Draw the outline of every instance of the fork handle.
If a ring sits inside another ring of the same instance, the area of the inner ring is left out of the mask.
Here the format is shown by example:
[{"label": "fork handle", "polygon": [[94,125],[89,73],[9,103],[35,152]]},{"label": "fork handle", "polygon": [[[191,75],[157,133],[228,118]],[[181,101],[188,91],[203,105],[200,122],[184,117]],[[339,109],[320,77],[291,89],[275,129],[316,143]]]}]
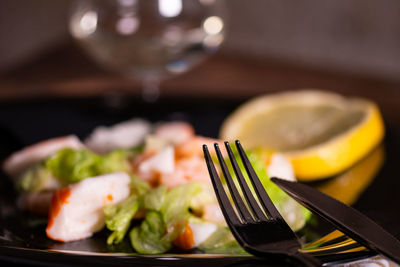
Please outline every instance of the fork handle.
[{"label": "fork handle", "polygon": [[294,254],[290,256],[294,257],[292,258],[302,264],[304,266],[311,267],[322,266],[322,262],[315,257],[312,256],[304,253],[298,252],[297,252]]}]

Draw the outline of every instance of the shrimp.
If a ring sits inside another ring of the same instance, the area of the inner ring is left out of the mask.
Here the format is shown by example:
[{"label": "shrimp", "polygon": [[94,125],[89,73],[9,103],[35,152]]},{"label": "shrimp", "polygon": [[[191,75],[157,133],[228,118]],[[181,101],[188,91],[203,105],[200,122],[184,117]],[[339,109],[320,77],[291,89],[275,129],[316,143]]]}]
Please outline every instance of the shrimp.
[{"label": "shrimp", "polygon": [[163,173],[173,173],[174,171],[175,166],[174,153],[174,148],[171,146],[169,146],[164,149],[146,160],[141,162],[139,166],[139,172],[142,173],[151,172],[151,171]]},{"label": "shrimp", "polygon": [[15,180],[23,173],[32,166],[37,163],[48,157],[59,150],[63,148],[67,148],[78,149],[84,148],[84,145],[80,141],[74,134],[67,136],[49,139],[27,147],[19,151],[15,152],[10,156],[3,162],[3,169],[11,178]]},{"label": "shrimp", "polygon": [[198,181],[204,183],[210,183],[210,180],[208,170],[206,164],[202,158],[194,156],[194,157],[178,159],[175,164],[175,171],[168,173],[161,173],[159,179],[160,184],[163,184],[170,188],[193,181]]},{"label": "shrimp", "polygon": [[209,183],[209,177],[208,170],[203,158],[196,156],[176,159],[173,146],[168,146],[156,154],[143,160],[137,165],[136,170],[138,176],[154,185],[163,184],[170,188],[193,181],[197,181],[205,183]]},{"label": "shrimp", "polygon": [[137,157],[132,163],[132,171],[139,177],[143,180],[153,185],[159,185],[159,176],[163,173],[173,173],[175,169],[174,148],[171,146],[167,146],[162,150],[158,152],[148,152]]},{"label": "shrimp", "polygon": [[226,224],[226,222],[220,207],[218,203],[214,203],[212,204],[206,205],[203,207],[203,211],[202,218],[203,219],[210,222],[221,224]]},{"label": "shrimp", "polygon": [[160,124],[154,131],[155,135],[167,140],[173,144],[176,145],[183,143],[193,138],[194,138],[195,134],[194,128],[189,124],[185,122],[181,122],[175,121],[177,122],[171,122]]},{"label": "shrimp", "polygon": [[85,139],[85,145],[90,149],[97,153],[104,154],[109,152],[114,149],[127,148],[133,147],[141,143],[144,139],[146,135],[150,133],[151,129],[151,125],[148,121],[141,119],[135,119],[116,124],[110,127],[101,126],[94,129],[94,130],[89,137]]},{"label": "shrimp", "polygon": [[58,190],[53,194],[49,210],[48,224],[46,229],[46,233],[49,238],[59,241],[66,242],[87,238],[104,227],[105,219],[103,209],[105,205],[118,203],[128,197],[130,192],[130,178],[128,174],[124,172],[118,172],[85,179],[80,182]]},{"label": "shrimp", "polygon": [[[209,148],[213,147],[216,142],[219,146],[223,146],[223,142],[217,139],[209,138],[200,136],[196,136],[176,146],[176,153],[177,157],[189,157],[196,156],[203,157],[203,146],[204,144],[208,146]],[[210,153],[213,153],[214,149],[210,149]]]}]

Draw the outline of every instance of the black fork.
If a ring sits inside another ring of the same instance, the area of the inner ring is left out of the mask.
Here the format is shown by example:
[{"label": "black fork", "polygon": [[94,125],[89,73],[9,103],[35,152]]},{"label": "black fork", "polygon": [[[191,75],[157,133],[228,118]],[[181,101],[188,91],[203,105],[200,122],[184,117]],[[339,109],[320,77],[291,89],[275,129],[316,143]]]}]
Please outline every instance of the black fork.
[{"label": "black fork", "polygon": [[215,149],[221,169],[229,189],[231,197],[236,208],[237,215],[225,191],[210,155],[207,146],[203,144],[203,149],[205,158],[215,192],[226,221],[238,243],[247,251],[252,254],[261,257],[267,257],[274,261],[281,260],[285,261],[289,259],[306,266],[322,266],[321,262],[313,257],[299,252],[301,245],[294,233],[282,217],[272,202],[256,174],[239,141],[236,141],[236,146],[244,166],[258,198],[258,202],[253,195],[240,169],[228,142],[225,142],[225,146],[242,192],[243,198],[240,194],[228,170],[218,144],[215,144]]}]

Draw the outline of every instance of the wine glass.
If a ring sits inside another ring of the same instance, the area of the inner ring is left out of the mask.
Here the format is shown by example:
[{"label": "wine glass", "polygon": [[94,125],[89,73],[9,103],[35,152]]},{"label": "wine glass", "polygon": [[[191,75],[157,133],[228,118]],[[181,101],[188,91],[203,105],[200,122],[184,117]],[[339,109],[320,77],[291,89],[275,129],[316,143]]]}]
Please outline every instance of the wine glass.
[{"label": "wine glass", "polygon": [[224,6],[222,0],[78,0],[74,4],[70,18],[70,33],[78,40],[81,45],[97,62],[106,67],[119,72],[129,77],[138,79],[143,83],[142,95],[144,100],[151,102],[156,101],[160,94],[159,87],[160,81],[172,76],[183,73],[203,60],[207,54],[211,54],[217,51],[223,41],[226,27],[222,14]]}]

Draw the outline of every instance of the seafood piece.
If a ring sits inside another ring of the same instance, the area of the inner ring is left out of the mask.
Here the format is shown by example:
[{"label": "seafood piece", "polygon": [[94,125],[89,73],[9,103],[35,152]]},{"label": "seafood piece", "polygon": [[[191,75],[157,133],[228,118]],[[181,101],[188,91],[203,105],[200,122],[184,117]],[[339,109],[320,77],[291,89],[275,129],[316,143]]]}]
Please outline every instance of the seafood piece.
[{"label": "seafood piece", "polygon": [[296,181],[296,179],[293,168],[290,162],[284,155],[277,153],[272,155],[267,166],[267,172],[270,178],[271,177],[277,177],[291,181]]},{"label": "seafood piece", "polygon": [[221,224],[226,224],[226,222],[220,207],[218,203],[213,204],[205,205],[203,209],[202,219],[203,219],[210,222]]},{"label": "seafood piece", "polygon": [[[195,136],[176,146],[176,153],[177,157],[191,157],[196,156],[203,157],[203,144],[205,144],[209,147],[213,147],[214,143],[218,143],[220,147],[224,147],[223,141],[216,139],[199,136]],[[212,153],[213,149],[209,151]]]},{"label": "seafood piece", "polygon": [[174,149],[172,146],[168,146],[157,153],[148,153],[141,156],[137,157],[132,164],[133,172],[137,174],[141,179],[146,181],[156,186],[159,182],[159,177],[164,173],[170,174],[174,172],[175,168],[175,162]]},{"label": "seafood piece", "polygon": [[151,135],[146,136],[144,144],[144,149],[143,153],[146,154],[155,154],[167,147],[172,145],[171,144],[168,140],[167,140],[154,134],[149,134]]},{"label": "seafood piece", "polygon": [[170,173],[160,173],[160,184],[163,184],[170,188],[193,181],[197,181],[205,183],[211,183],[207,167],[205,161],[199,157],[194,156],[189,158],[182,158],[177,160],[175,164],[175,168],[174,172]]},{"label": "seafood piece", "polygon": [[110,127],[100,126],[95,128],[93,132],[85,140],[85,145],[90,149],[97,153],[104,154],[109,152],[114,149],[129,148],[139,145],[144,139],[146,135],[150,133],[151,129],[151,125],[148,121],[141,119],[133,119],[128,121],[127,121],[116,124]]},{"label": "seafood piece", "polygon": [[183,143],[187,141],[195,136],[195,132],[193,126],[188,123],[184,122],[174,121],[176,122],[170,122],[161,124],[155,129],[154,133],[158,136],[166,140],[167,140],[173,144],[176,145]]},{"label": "seafood piece", "polygon": [[72,184],[67,187],[57,190],[53,195],[50,206],[48,223],[46,231],[48,237],[55,240],[65,242],[83,239],[92,236],[92,234],[102,229],[105,223],[105,216],[103,210],[105,205],[118,203],[128,197],[130,192],[130,178],[128,174],[123,172],[118,172],[95,177],[87,178],[76,184]]},{"label": "seafood piece", "polygon": [[186,227],[183,233],[181,234],[175,239],[174,244],[178,247],[185,250],[191,249],[197,247],[214,233],[218,228],[216,224],[210,223],[200,223],[190,222]]},{"label": "seafood piece", "polygon": [[15,152],[5,160],[2,167],[5,172],[11,177],[15,180],[30,167],[48,157],[59,150],[65,148],[80,149],[85,147],[78,138],[74,135],[70,135],[61,137],[49,139],[27,147],[19,151]]},{"label": "seafood piece", "polygon": [[169,146],[164,149],[158,153],[140,163],[139,168],[139,172],[142,173],[151,172],[166,173],[170,173],[174,172],[175,163],[174,156],[174,148],[171,146]]}]

